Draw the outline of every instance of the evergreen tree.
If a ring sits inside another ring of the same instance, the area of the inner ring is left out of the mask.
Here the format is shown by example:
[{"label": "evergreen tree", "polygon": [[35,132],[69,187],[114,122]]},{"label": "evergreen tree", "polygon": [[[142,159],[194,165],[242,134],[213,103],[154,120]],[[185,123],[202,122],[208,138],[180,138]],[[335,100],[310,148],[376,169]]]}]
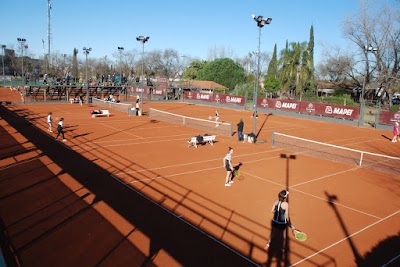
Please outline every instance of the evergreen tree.
[{"label": "evergreen tree", "polygon": [[311,90],[315,90],[314,68],[314,34],[313,25],[311,25],[310,32],[310,36],[308,46],[308,62],[307,66],[309,70],[309,87]]},{"label": "evergreen tree", "polygon": [[276,78],[278,75],[278,70],[277,53],[277,46],[275,43],[273,54],[270,62],[268,68],[267,73],[267,77],[272,77]]},{"label": "evergreen tree", "polygon": [[246,83],[246,77],[244,68],[238,63],[228,58],[221,58],[208,63],[200,70],[198,71],[197,75],[196,80],[204,80],[213,81],[225,86],[230,89],[234,89],[236,85]]},{"label": "evergreen tree", "polygon": [[74,48],[73,53],[73,57],[72,72],[72,76],[75,82],[78,80],[79,80],[79,74],[78,63],[77,59],[78,49]]}]

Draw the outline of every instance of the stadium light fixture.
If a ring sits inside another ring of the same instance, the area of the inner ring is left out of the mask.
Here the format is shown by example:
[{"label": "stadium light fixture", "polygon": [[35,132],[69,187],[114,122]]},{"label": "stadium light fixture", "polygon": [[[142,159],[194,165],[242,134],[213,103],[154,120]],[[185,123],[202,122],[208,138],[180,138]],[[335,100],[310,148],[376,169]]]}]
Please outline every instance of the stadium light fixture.
[{"label": "stadium light fixture", "polygon": [[2,63],[3,79],[3,86],[5,86],[5,69],[4,60],[6,45],[1,45],[2,51]]},{"label": "stadium light fixture", "polygon": [[89,103],[89,91],[88,74],[88,61],[87,61],[89,53],[90,53],[92,49],[90,48],[83,47],[83,53],[84,53],[86,57],[85,64],[85,70],[86,90],[86,103]]},{"label": "stadium light fixture", "polygon": [[21,66],[22,70],[22,75],[21,73],[22,84],[26,83],[24,82],[25,78],[24,73],[24,51],[26,40],[25,38],[17,38],[18,43],[19,42],[21,50],[21,62],[22,62]]},{"label": "stadium light fixture", "polygon": [[368,46],[364,46],[364,53],[366,61],[366,68],[364,77],[363,81],[362,90],[360,97],[360,117],[359,121],[358,126],[362,126],[364,123],[365,102],[364,93],[365,95],[366,78],[368,70],[369,63],[368,62],[368,53],[374,53],[378,51],[378,48],[370,46],[366,45]]},{"label": "stadium light fixture", "polygon": [[140,109],[143,113],[143,93],[144,87],[143,89],[143,84],[144,76],[143,78],[144,72],[144,44],[148,41],[150,37],[148,36],[140,36],[136,37],[136,39],[137,41],[142,43],[142,62],[141,79],[141,84],[140,82],[141,90],[141,94],[140,105],[141,105]]},{"label": "stadium light fixture", "polygon": [[257,25],[259,29],[258,41],[257,58],[257,66],[256,81],[255,92],[254,90],[253,101],[254,109],[253,116],[254,120],[253,127],[253,132],[256,136],[257,134],[257,129],[256,125],[257,115],[257,100],[259,83],[260,75],[260,57],[261,53],[260,49],[261,41],[261,30],[264,25],[269,24],[271,23],[272,19],[273,18],[265,18],[262,16],[257,16],[253,14],[252,17],[257,23]]}]

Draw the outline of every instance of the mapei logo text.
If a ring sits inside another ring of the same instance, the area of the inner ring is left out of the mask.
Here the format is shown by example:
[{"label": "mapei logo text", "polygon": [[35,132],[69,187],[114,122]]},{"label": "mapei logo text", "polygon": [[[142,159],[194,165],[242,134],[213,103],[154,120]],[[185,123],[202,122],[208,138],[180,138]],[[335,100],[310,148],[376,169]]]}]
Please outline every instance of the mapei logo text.
[{"label": "mapei logo text", "polygon": [[279,108],[292,109],[296,109],[297,107],[297,103],[293,103],[285,102],[277,101],[275,105],[276,108],[281,109]]},{"label": "mapei logo text", "polygon": [[330,106],[326,106],[325,111],[326,114],[335,114],[342,115],[351,116],[354,110],[352,109],[341,108],[337,107],[333,108]]},{"label": "mapei logo text", "polygon": [[210,100],[210,94],[198,94],[198,99],[201,99]]},{"label": "mapei logo text", "polygon": [[239,103],[239,105],[242,101],[242,98],[238,97],[236,97],[226,96],[226,100],[225,98],[226,103]]}]

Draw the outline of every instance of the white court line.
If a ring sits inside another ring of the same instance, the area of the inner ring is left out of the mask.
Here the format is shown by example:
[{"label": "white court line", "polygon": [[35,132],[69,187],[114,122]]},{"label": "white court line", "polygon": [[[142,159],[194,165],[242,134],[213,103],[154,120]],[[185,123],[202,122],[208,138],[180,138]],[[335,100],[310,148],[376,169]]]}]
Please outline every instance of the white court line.
[{"label": "white court line", "polygon": [[291,265],[291,266],[295,266],[317,255],[331,248],[344,241],[376,225],[377,224],[382,222],[396,215],[400,212],[400,210],[397,211],[365,227],[346,237],[334,243],[329,246],[314,253]]},{"label": "white court line", "polygon": [[111,176],[111,177],[131,190],[135,192],[143,197],[160,208],[176,218],[204,235],[219,244],[226,248],[235,254],[239,256],[255,266],[259,266],[259,264],[258,264],[249,258],[243,255],[219,240],[214,237],[210,235],[206,232],[197,227],[186,220],[182,218],[182,215],[178,215],[173,212],[160,204],[136,189],[123,182],[119,179],[112,175]]},{"label": "white court line", "polygon": [[[135,139],[124,139],[112,140],[108,140],[92,142],[91,143],[95,144],[104,143],[108,143],[123,142],[139,140],[137,138]],[[160,136],[154,136],[143,138],[146,139],[154,139],[163,138],[176,137],[180,137],[185,136],[189,140],[188,134],[178,134],[180,135],[176,135]],[[163,139],[164,141],[166,140],[164,139]]]},{"label": "white court line", "polygon": [[[376,216],[360,210],[352,208],[342,204],[340,204],[336,202],[329,201],[325,199],[302,191],[291,187],[288,188],[291,189],[295,191],[297,191],[306,195],[313,197],[317,199],[322,200],[328,203],[332,203],[336,205],[350,210],[355,211],[362,214],[372,217],[376,219],[380,219],[381,218]],[[246,174],[246,176],[251,176],[255,178],[259,179],[263,181],[272,183],[273,184],[278,185],[282,187],[285,187],[285,185],[278,183],[272,181],[255,175],[246,172],[242,172],[242,174]]]},{"label": "white court line", "polygon": [[348,172],[357,170],[361,168],[362,167],[354,167],[352,168],[338,172],[323,176],[303,182],[292,185],[291,188],[295,187],[309,183],[320,180],[341,174]]},{"label": "white court line", "polygon": [[[148,171],[153,171],[162,169],[173,168],[184,166],[209,162],[216,161],[216,160],[220,161],[222,159],[220,158],[215,158],[213,159],[205,160],[179,164],[163,166],[149,169],[143,169],[132,171],[115,173],[114,175],[137,173]],[[252,156],[254,155],[267,153],[279,151],[281,149],[275,149],[273,150],[265,151],[253,153],[249,153],[238,155],[233,157],[233,159],[244,156]],[[259,161],[271,159],[272,158],[262,158],[264,159],[259,159],[251,161],[243,161],[244,163],[248,163],[257,162]]]},{"label": "white court line", "polygon": [[142,137],[131,133],[126,131],[126,130],[116,128],[103,123],[99,123],[102,125],[118,131],[121,132],[137,137],[141,139],[146,139]]},{"label": "white court line", "polygon": [[398,255],[392,259],[388,262],[381,266],[382,267],[390,266],[388,265],[390,264],[399,258],[400,258],[400,254]]}]

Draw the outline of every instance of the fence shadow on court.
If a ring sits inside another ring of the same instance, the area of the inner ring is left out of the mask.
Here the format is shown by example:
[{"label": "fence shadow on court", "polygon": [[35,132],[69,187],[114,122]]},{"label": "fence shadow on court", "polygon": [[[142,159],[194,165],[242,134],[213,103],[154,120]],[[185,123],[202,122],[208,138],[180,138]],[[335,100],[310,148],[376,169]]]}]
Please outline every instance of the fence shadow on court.
[{"label": "fence shadow on court", "polygon": [[348,230],[345,223],[344,219],[341,215],[335,204],[335,202],[339,201],[338,197],[325,191],[326,196],[328,205],[332,208],[344,233],[347,238],[347,241],[352,251],[354,257],[354,261],[357,267],[363,267],[388,266],[399,266],[400,261],[400,257],[398,249],[400,246],[400,233],[396,236],[390,236],[385,239],[381,241],[376,245],[368,252],[363,256],[359,252],[352,239],[351,234]]},{"label": "fence shadow on court", "polygon": [[[101,168],[97,165],[76,152],[56,143],[50,144],[52,138],[40,131],[33,128],[28,118],[32,114],[28,111],[20,110],[16,111],[17,117],[10,114],[4,107],[0,107],[1,115],[6,121],[54,162],[61,167],[64,172],[70,175],[95,195],[86,208],[79,209],[75,215],[69,215],[67,220],[63,221],[50,231],[51,232],[85,213],[92,213],[94,207],[103,201],[150,238],[151,242],[149,256],[141,255],[142,264],[149,263],[154,256],[163,248],[178,261],[184,265],[197,266],[213,266],[231,263],[235,266],[252,266],[256,263],[247,260],[251,257],[253,249],[264,249],[232,229],[239,228],[248,232],[255,237],[264,239],[265,226],[232,210],[227,209],[219,204],[155,172],[128,159],[107,150],[107,158],[116,158],[123,167],[117,168],[110,166],[109,170]],[[223,230],[222,236],[213,236],[218,240],[228,233],[247,245],[249,252],[240,252],[247,257],[234,253],[221,243],[215,241],[211,238],[205,238],[204,233],[194,228],[202,229],[201,225],[197,225],[193,222],[183,220],[165,208],[163,204],[166,200],[175,202],[174,211],[179,207],[183,208],[201,217],[202,222],[207,222]],[[115,245],[107,250],[92,256],[102,263],[109,260],[108,255],[114,255],[121,250],[120,244],[128,244],[138,255],[140,251],[127,241],[129,233],[125,235],[114,234],[114,240],[110,243]],[[127,173],[131,172],[129,179],[139,181],[143,186],[140,190],[127,186],[127,183],[109,178],[112,170]],[[151,199],[143,192],[146,187],[161,196],[158,200]],[[98,155],[99,151],[94,152],[89,149],[84,152],[94,155]],[[161,185],[155,177],[164,178],[165,183]],[[44,237],[40,236],[31,241],[31,245],[40,240]],[[172,192],[179,197],[174,198],[166,192]],[[146,170],[149,174],[137,171]],[[222,219],[216,220],[214,216],[218,216]],[[253,229],[264,229],[257,232]],[[330,261],[329,256],[322,254]],[[205,210],[203,214],[198,209]],[[308,247],[308,249],[315,251],[315,249]],[[70,191],[71,196],[76,194]],[[111,232],[110,226],[106,229]],[[208,216],[207,212],[214,215]],[[221,215],[221,209],[225,215]],[[188,200],[191,205],[187,205]],[[192,204],[198,208],[193,208]]]}]

